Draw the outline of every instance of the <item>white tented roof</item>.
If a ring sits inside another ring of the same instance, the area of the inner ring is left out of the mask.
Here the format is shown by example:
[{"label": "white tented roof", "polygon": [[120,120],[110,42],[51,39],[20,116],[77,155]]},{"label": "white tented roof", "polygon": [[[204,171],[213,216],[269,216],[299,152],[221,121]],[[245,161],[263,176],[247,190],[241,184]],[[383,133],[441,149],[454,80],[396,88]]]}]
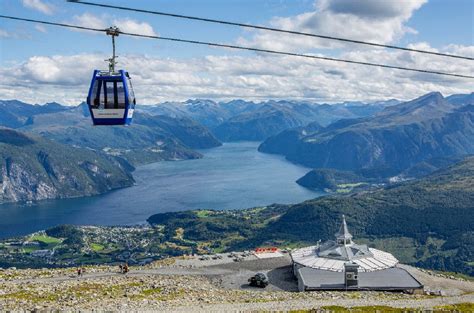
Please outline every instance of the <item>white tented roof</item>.
[{"label": "white tented roof", "polygon": [[392,254],[372,248],[368,248],[368,249],[372,255],[359,258],[349,259],[335,259],[325,256],[321,258],[318,254],[318,246],[310,246],[293,251],[291,255],[294,262],[307,267],[324,270],[340,272],[344,272],[344,264],[348,261],[352,261],[359,265],[359,272],[369,272],[393,267],[399,262]]},{"label": "white tented roof", "polygon": [[340,272],[344,271],[344,264],[350,261],[359,265],[359,272],[368,272],[380,270],[393,267],[399,262],[392,254],[362,245],[355,244],[352,240],[352,236],[349,232],[347,226],[344,215],[340,230],[335,235],[337,241],[328,241],[322,244],[298,249],[292,252],[291,255],[294,262],[303,266],[318,269]]}]

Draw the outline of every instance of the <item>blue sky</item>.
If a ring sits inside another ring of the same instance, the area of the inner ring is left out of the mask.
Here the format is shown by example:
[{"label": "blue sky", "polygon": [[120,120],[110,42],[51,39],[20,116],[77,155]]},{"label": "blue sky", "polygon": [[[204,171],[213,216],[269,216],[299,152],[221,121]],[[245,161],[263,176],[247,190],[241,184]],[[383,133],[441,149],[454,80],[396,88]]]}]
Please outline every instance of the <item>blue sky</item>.
[{"label": "blue sky", "polygon": [[[124,12],[116,10],[107,10],[88,6],[66,3],[66,1],[49,1],[55,7],[54,14],[48,15],[24,7],[21,1],[4,1],[2,10],[4,14],[63,22],[72,21],[71,16],[87,13],[99,15],[105,13],[115,17],[130,18],[151,24],[157,33],[164,36],[189,38],[203,40],[221,42],[229,42],[241,35],[245,34],[244,30],[234,27],[220,26],[204,23],[130,12]],[[312,1],[274,1],[236,0],[220,1],[216,0],[194,1],[189,0],[165,1],[145,1],[111,1],[105,2],[117,5],[134,7],[160,11],[217,18],[259,24],[264,24],[274,16],[283,16],[301,13],[312,7]],[[32,38],[12,38],[2,39],[2,59],[2,63],[14,60],[20,61],[33,55],[72,54],[88,52],[108,52],[110,48],[110,40],[105,36],[88,33],[71,32],[70,30],[46,26],[48,33],[43,33],[35,29],[33,24],[24,24],[12,21],[1,20],[1,28],[11,33],[28,34],[32,30]],[[122,36],[118,41],[119,53],[143,53],[152,55],[172,57],[191,57],[201,54],[216,53],[213,49],[149,40],[138,40]],[[33,41],[36,49],[30,49]],[[3,45],[9,45],[7,50]]]},{"label": "blue sky", "polygon": [[[243,52],[120,36],[117,43],[121,66],[128,66],[146,103],[204,97],[216,99],[245,98],[251,99],[290,98],[320,101],[359,100],[411,97],[436,89],[449,93],[470,91],[470,82],[401,73],[394,71],[363,69],[358,67],[273,57]],[[391,1],[367,0],[235,0],[115,1],[95,0],[100,2],[146,9],[257,24],[370,41],[469,55],[474,53],[474,0],[395,0]],[[117,24],[126,30],[183,38],[327,55],[399,65],[413,66],[473,74],[472,64],[438,57],[433,58],[403,53],[324,41],[290,37],[232,27],[144,14],[92,7],[58,0],[1,0],[1,14],[91,26]],[[0,68],[3,77],[9,71],[13,76],[12,80],[0,79],[0,98],[17,98],[32,102],[58,101],[70,104],[77,103],[85,92],[93,67],[107,66],[100,61],[110,53],[110,40],[105,35],[0,19]],[[363,80],[365,73],[374,73],[374,77]]]}]

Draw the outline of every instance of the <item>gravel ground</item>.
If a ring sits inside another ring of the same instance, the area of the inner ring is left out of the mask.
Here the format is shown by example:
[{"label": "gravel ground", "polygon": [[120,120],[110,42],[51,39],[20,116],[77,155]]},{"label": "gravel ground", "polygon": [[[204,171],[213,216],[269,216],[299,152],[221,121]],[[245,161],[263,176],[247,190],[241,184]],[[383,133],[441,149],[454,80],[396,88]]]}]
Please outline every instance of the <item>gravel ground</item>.
[{"label": "gravel ground", "polygon": [[[0,310],[79,310],[122,311],[126,312],[135,311],[208,312],[271,310],[281,311],[319,308],[323,306],[338,305],[347,307],[377,305],[405,308],[431,308],[441,305],[461,303],[474,303],[474,283],[445,277],[407,266],[403,266],[427,287],[432,290],[443,290],[444,296],[410,295],[401,293],[379,292],[296,292],[296,281],[291,272],[290,258],[286,256],[281,258],[263,259],[248,256],[246,261],[234,262],[231,257],[213,260],[183,259],[168,260],[141,267],[133,267],[128,275],[118,274],[116,268],[104,266],[87,268],[85,276],[77,278],[74,274],[74,269],[40,270],[8,270],[0,271]],[[265,272],[270,280],[270,284],[266,289],[252,288],[247,285],[247,279],[257,272]]]}]

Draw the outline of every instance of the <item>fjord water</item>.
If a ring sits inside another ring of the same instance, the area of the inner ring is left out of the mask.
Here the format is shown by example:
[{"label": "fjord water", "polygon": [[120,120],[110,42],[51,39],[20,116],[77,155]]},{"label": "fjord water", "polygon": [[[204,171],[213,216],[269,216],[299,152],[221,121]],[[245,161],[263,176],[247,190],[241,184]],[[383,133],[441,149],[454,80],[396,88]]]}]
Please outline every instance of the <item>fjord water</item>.
[{"label": "fjord water", "polygon": [[39,201],[31,204],[5,204],[0,206],[0,234],[2,238],[25,234],[61,224],[92,225],[127,225],[145,222],[148,217],[156,213],[194,209],[232,209],[245,208],[276,203],[288,204],[314,198],[322,194],[303,188],[294,182],[310,169],[295,165],[278,156],[257,152],[258,142],[239,142],[237,143],[225,143],[222,147],[199,151],[204,155],[203,159],[168,162],[160,162],[138,167],[133,174],[136,180],[136,186],[113,191],[99,196],[72,199]]}]

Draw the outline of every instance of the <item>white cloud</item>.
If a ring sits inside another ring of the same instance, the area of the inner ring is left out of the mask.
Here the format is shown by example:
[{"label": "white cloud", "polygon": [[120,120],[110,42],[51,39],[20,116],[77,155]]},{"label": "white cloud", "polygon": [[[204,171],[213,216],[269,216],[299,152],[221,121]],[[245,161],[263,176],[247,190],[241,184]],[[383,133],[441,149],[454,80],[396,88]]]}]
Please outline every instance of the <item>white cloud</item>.
[{"label": "white cloud", "polygon": [[[406,24],[414,12],[422,6],[428,0],[366,0],[362,1],[350,0],[320,0],[315,3],[314,11],[303,13],[295,16],[274,18],[269,22],[272,27],[296,31],[354,39],[359,40],[376,42],[385,44],[395,42],[407,33],[416,33],[416,30],[409,28]],[[274,48],[282,50],[315,49],[339,48],[344,47],[354,48],[356,46],[333,41],[302,36],[296,36],[262,31],[252,32],[252,38],[239,38],[238,43],[269,49]]]},{"label": "white cloud", "polygon": [[157,35],[153,29],[151,25],[145,22],[137,22],[137,21],[130,19],[127,18],[123,19],[117,19],[113,21],[114,25],[118,26],[121,31],[126,32],[137,34],[147,35],[151,36],[155,36]]},{"label": "white cloud", "polygon": [[[396,98],[403,100],[414,98],[430,91],[440,91],[446,95],[457,93],[468,93],[473,91],[471,80],[361,66],[327,61],[267,55],[239,56],[212,56],[190,59],[176,59],[152,57],[141,55],[122,55],[120,66],[130,72],[139,104],[150,104],[164,101],[185,100],[189,98],[208,98],[219,100],[242,98],[250,100],[283,99],[301,99],[319,102],[335,102],[347,100],[358,100],[363,101]],[[83,101],[89,87],[92,69],[106,69],[105,56],[98,54],[83,54],[72,56],[32,57],[25,62],[8,68],[0,68],[0,99],[13,98],[34,103],[43,103],[53,101],[69,104],[76,104]],[[474,72],[474,67],[470,61],[456,60],[408,52],[378,50],[346,51],[339,57],[363,61],[371,61],[374,57],[382,63],[468,74]],[[438,51],[443,52],[474,51],[474,47],[458,46],[450,45]],[[425,43],[416,43],[412,46],[432,50],[430,46]]]},{"label": "white cloud", "polygon": [[35,10],[45,14],[50,15],[52,14],[54,10],[53,6],[40,0],[22,0],[23,6],[27,8]]},{"label": "white cloud", "polygon": [[97,16],[89,13],[85,13],[81,15],[75,15],[72,19],[73,23],[71,24],[78,25],[84,27],[95,28],[100,29],[104,29],[110,26],[107,22],[108,18],[106,14],[99,16]]},{"label": "white cloud", "polygon": [[83,13],[85,14],[73,16],[73,20],[74,24],[80,26],[101,29],[105,29],[111,26],[117,26],[121,31],[126,32],[153,36],[157,35],[152,26],[145,22],[141,22],[128,18],[113,18],[107,14],[103,14],[99,16],[94,15],[89,13]]}]

